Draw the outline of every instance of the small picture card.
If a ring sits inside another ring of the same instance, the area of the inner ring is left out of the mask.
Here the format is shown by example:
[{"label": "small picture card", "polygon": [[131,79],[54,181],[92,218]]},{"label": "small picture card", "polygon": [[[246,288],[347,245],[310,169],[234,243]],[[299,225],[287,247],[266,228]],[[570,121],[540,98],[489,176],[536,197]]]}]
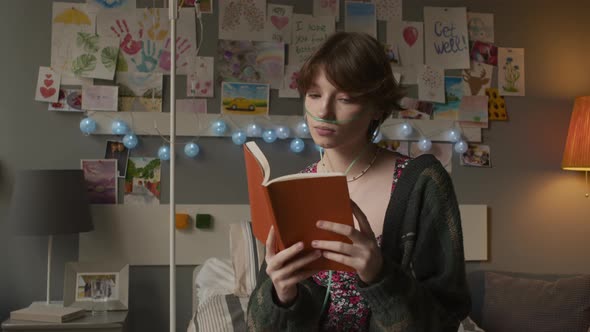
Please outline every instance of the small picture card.
[{"label": "small picture card", "polygon": [[444,80],[445,88],[445,102],[441,103],[435,103],[434,108],[433,119],[442,119],[457,120],[458,116],[459,108],[463,95],[462,77],[445,76]]},{"label": "small picture card", "polygon": [[228,82],[222,82],[221,109],[223,114],[256,115],[264,115],[268,114],[269,102],[269,84],[246,83]]},{"label": "small picture card", "polygon": [[285,73],[283,83],[283,87],[278,90],[278,98],[298,98],[300,97],[298,89],[297,80],[299,74],[300,66],[298,65],[286,65],[285,68]]},{"label": "small picture card", "polygon": [[467,21],[469,36],[469,41],[480,41],[490,43],[494,43],[494,18],[493,14],[489,13],[485,13],[467,12]]},{"label": "small picture card", "polygon": [[488,121],[507,121],[508,119],[506,106],[504,96],[500,95],[498,89],[494,88],[487,88],[486,91],[486,95],[488,98]]},{"label": "small picture card", "polygon": [[488,64],[493,66],[497,66],[498,62],[498,49],[494,44],[479,41],[475,41],[471,48],[470,57],[471,61]]},{"label": "small picture card", "polygon": [[463,96],[460,103],[459,108],[458,115],[458,119],[463,127],[467,127],[488,128],[488,97],[484,95],[485,96]]},{"label": "small picture card", "polygon": [[490,151],[490,147],[488,145],[476,144],[468,144],[468,150],[460,156],[460,166],[485,167],[491,167]]},{"label": "small picture card", "polygon": [[187,75],[187,96],[202,97],[214,97],[214,57],[207,57],[197,56],[192,59],[189,69],[189,75]]},{"label": "small picture card", "polygon": [[82,110],[108,111],[117,111],[118,99],[118,86],[85,86],[82,90]]},{"label": "small picture card", "polygon": [[493,66],[483,63],[475,62],[471,62],[471,69],[463,69],[463,89],[464,95],[471,96],[485,96],[485,90],[491,86],[492,76],[494,68]]},{"label": "small picture card", "polygon": [[376,8],[374,3],[361,2],[349,1],[345,1],[345,31],[350,32],[359,32],[366,33],[376,38],[377,36],[377,29]]},{"label": "small picture card", "polygon": [[159,205],[161,193],[161,163],[160,159],[143,157],[129,157],[127,174],[125,180],[124,205]]},{"label": "small picture card", "polygon": [[293,6],[271,4],[267,4],[267,19],[265,29],[265,40],[269,41],[280,42],[287,44],[291,43],[292,22]]},{"label": "small picture card", "polygon": [[61,76],[59,73],[55,72],[49,67],[39,67],[38,79],[36,91],[35,96],[35,100],[45,102],[57,102],[59,98],[59,91]]},{"label": "small picture card", "polygon": [[462,69],[469,68],[469,49],[466,8],[462,7],[445,8],[439,7],[424,7],[424,25],[425,47],[425,58],[426,64],[439,66],[445,69]]},{"label": "small picture card", "polygon": [[83,171],[84,177],[86,183],[90,204],[117,204],[118,193],[117,186],[118,182],[117,165],[117,160],[107,159],[97,159],[93,160],[83,159],[81,162],[81,167]]},{"label": "small picture card", "polygon": [[59,91],[59,97],[57,102],[51,103],[49,104],[48,109],[50,111],[57,111],[78,112],[82,112],[82,96],[81,89],[67,89],[61,88]]},{"label": "small picture card", "polygon": [[107,140],[107,141],[104,159],[113,159],[117,160],[117,164],[118,176],[123,178],[126,176],[127,166],[129,155],[129,151],[122,142],[116,141]]},{"label": "small picture card", "polygon": [[400,111],[399,110],[397,118],[427,120],[431,119],[433,113],[434,107],[433,103],[412,98],[408,97],[403,97],[400,102],[400,106],[404,109]]},{"label": "small picture card", "polygon": [[417,75],[418,89],[418,99],[421,100],[441,103],[445,103],[445,92],[444,71],[442,67],[438,67],[427,65],[419,66]]},{"label": "small picture card", "polygon": [[525,75],[524,52],[524,48],[499,48],[498,59],[498,88],[502,96],[525,96]]}]

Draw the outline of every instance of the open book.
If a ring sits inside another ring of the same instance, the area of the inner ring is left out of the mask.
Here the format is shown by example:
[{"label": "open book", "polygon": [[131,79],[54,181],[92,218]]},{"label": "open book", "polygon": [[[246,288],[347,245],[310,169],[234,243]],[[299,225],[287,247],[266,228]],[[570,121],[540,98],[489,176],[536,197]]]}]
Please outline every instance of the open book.
[{"label": "open book", "polygon": [[[287,175],[270,180],[270,166],[267,159],[254,141],[244,144],[244,150],[253,232],[257,239],[265,243],[271,226],[274,226],[276,237],[277,252],[289,247],[302,240],[305,246],[302,255],[314,250],[311,246],[311,240],[328,240],[352,243],[347,237],[316,228],[316,221],[325,220],[349,225],[354,227],[352,211],[346,178],[343,173],[302,173]],[[349,267],[321,257],[308,265],[308,269],[353,271]]]}]

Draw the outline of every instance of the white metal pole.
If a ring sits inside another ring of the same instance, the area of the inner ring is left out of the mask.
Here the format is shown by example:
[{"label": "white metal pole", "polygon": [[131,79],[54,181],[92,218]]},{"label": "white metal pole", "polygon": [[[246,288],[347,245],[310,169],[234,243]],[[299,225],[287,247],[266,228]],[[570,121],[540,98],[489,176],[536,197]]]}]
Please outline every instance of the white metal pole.
[{"label": "white metal pole", "polygon": [[46,304],[49,305],[50,303],[50,278],[51,272],[50,274],[51,268],[52,247],[53,237],[53,235],[49,235],[48,244],[48,249],[47,270],[47,275]]},{"label": "white metal pole", "polygon": [[176,286],[175,277],[176,273],[175,266],[175,153],[176,119],[175,87],[176,71],[176,20],[178,16],[177,0],[169,0],[170,36],[171,62],[170,69],[170,178],[169,223],[170,229],[169,236],[170,248],[169,252],[170,258],[170,332],[176,332],[176,302],[175,298]]}]

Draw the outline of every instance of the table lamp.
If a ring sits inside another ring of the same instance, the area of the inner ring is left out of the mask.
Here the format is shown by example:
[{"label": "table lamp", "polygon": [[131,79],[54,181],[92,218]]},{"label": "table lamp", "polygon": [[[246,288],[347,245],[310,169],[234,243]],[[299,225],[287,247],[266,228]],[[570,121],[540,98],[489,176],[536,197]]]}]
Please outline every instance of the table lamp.
[{"label": "table lamp", "polygon": [[9,219],[13,232],[17,235],[48,235],[47,286],[46,305],[50,305],[50,278],[53,235],[60,234],[72,234],[91,231],[93,228],[87,191],[82,170],[22,170],[17,172],[9,212]]},{"label": "table lamp", "polygon": [[[566,143],[563,156],[562,169],[566,170],[585,171],[586,177],[586,184],[588,187],[588,171],[590,171],[590,96],[584,96],[575,98],[574,108],[571,116]],[[587,199],[590,195],[586,192]]]}]

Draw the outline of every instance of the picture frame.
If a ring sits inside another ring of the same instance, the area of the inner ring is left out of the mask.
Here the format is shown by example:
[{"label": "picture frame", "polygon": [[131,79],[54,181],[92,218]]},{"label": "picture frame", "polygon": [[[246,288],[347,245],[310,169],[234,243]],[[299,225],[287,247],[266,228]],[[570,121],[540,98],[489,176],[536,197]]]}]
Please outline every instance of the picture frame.
[{"label": "picture frame", "polygon": [[69,306],[92,310],[94,305],[91,294],[92,292],[90,284],[99,280],[106,284],[107,296],[104,307],[106,311],[128,310],[129,265],[121,262],[102,262],[90,263],[68,262],[65,267],[63,296],[64,300],[64,306]]}]

